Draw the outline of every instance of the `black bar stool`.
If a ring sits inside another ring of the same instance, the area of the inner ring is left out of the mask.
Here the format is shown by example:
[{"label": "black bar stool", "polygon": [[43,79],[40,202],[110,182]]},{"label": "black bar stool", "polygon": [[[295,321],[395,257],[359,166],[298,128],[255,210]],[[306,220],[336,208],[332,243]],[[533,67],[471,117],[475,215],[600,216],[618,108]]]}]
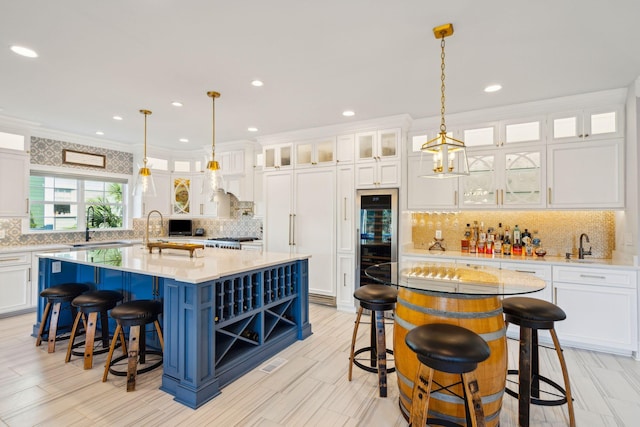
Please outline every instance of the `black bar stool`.
[{"label": "black bar stool", "polygon": [[[79,295],[89,290],[89,286],[78,283],[68,283],[54,286],[47,288],[40,292],[40,296],[47,299],[36,340],[36,346],[40,346],[43,336],[46,335],[48,342],[48,352],[51,353],[55,352],[55,344],[57,337],[58,324],[61,306],[63,302],[70,302]],[[76,316],[76,309],[71,304],[71,312],[74,319]],[[44,329],[47,323],[49,325],[47,330]]]},{"label": "black bar stool", "polygon": [[[134,300],[119,305],[111,311],[111,317],[117,321],[117,325],[113,340],[108,354],[102,381],[106,382],[109,373],[120,376],[127,376],[127,391],[135,391],[136,374],[147,372],[162,365],[162,352],[146,349],[146,332],[143,326],[154,323],[162,351],[165,348],[158,317],[163,311],[162,302],[157,300]],[[147,354],[160,355],[159,360],[139,370],[138,363],[145,364]],[[111,360],[116,346],[116,337],[119,337],[123,347],[123,355]],[[112,368],[116,363],[128,358],[127,372],[118,371]],[[128,351],[125,343],[123,329],[125,327],[129,327]]]},{"label": "black bar stool", "polygon": [[[72,354],[84,357],[84,369],[91,369],[93,364],[93,355],[107,352],[109,348],[109,334],[108,311],[115,307],[117,303],[123,300],[123,295],[119,292],[111,290],[99,290],[85,293],[74,298],[71,304],[78,310],[73,326],[65,360],[65,362],[70,362]],[[100,321],[102,346],[99,350],[94,349],[95,336],[98,322],[98,314],[100,314]],[[85,341],[76,344],[74,341],[79,328],[80,320],[84,322],[85,336]],[[72,350],[84,345],[84,351],[81,352]]]},{"label": "black bar stool", "polygon": [[[425,423],[448,426],[458,425],[449,420],[428,417],[428,411],[429,399],[432,392],[446,391],[464,401],[466,418],[466,425],[477,426],[485,426],[484,412],[475,372],[477,364],[487,359],[490,355],[490,349],[487,343],[477,334],[465,328],[448,324],[427,324],[416,327],[407,333],[405,340],[408,347],[417,354],[420,365],[414,380],[410,418],[410,426],[423,427]],[[460,382],[448,385],[440,385],[433,379],[435,371],[460,375]],[[462,397],[450,389],[460,384],[464,387]],[[433,384],[440,388],[432,390]]]},{"label": "black bar stool", "polygon": [[[566,319],[566,314],[561,308],[547,301],[526,297],[511,297],[503,300],[503,308],[506,326],[510,323],[520,326],[519,365],[519,370],[508,370],[508,375],[519,375],[518,393],[507,388],[504,392],[519,399],[519,426],[529,426],[530,404],[549,406],[555,406],[567,403],[570,423],[570,427],[575,427],[575,417],[567,367],[557,335],[554,328],[554,322]],[[555,382],[539,374],[539,361],[538,330],[549,330],[561,367],[566,390]],[[546,383],[560,393],[560,399],[541,399],[540,382]]]},{"label": "black bar stool", "polygon": [[[378,372],[379,397],[387,397],[387,373],[395,372],[395,368],[386,368],[386,354],[393,354],[393,350],[386,348],[386,340],[384,316],[385,311],[395,310],[398,291],[390,286],[371,284],[359,287],[354,293],[354,297],[361,303],[357,315],[352,338],[350,355],[348,381],[352,381],[352,369],[354,364],[360,368],[370,372]],[[365,347],[355,350],[357,333],[364,308],[371,311],[371,333],[370,346]],[[365,365],[356,359],[356,355],[370,351],[370,366]]]}]

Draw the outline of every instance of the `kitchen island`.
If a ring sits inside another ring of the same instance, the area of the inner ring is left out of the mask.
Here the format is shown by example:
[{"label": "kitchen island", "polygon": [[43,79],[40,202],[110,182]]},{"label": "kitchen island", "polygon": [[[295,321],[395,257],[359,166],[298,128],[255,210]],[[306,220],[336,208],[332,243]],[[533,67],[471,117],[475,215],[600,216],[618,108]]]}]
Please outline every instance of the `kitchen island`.
[{"label": "kitchen island", "polygon": [[[308,311],[308,256],[276,253],[207,248],[190,257],[187,252],[166,250],[161,253],[150,253],[141,245],[127,247],[87,250],[39,255],[39,290],[62,283],[72,282],[87,283],[96,289],[108,289],[120,291],[125,295],[125,301],[139,299],[161,299],[164,305],[163,328],[165,346],[161,389],[174,396],[175,400],[195,409],[220,393],[221,388],[268,359],[297,340],[303,340],[311,334]],[[39,297],[37,321],[32,330],[37,333],[46,301]],[[147,344],[155,344],[150,338]]]}]

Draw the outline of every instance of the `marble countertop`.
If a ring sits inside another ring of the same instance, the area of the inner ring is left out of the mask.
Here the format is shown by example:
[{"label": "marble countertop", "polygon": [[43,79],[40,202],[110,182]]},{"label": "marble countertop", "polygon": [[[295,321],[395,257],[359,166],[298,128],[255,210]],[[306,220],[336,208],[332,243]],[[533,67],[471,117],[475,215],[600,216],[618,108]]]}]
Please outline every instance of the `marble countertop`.
[{"label": "marble countertop", "polygon": [[488,261],[518,263],[534,263],[538,265],[557,265],[568,266],[591,267],[614,267],[639,269],[633,263],[624,260],[608,259],[600,259],[587,257],[583,260],[572,258],[568,260],[564,257],[554,256],[546,256],[542,257],[513,255],[509,256],[492,254],[482,254],[478,253],[474,254],[467,253],[463,253],[459,251],[429,251],[424,249],[404,248],[402,254],[406,256],[416,256],[434,258],[450,259],[476,261]]},{"label": "marble countertop", "polygon": [[42,257],[136,273],[173,279],[189,283],[201,283],[222,277],[302,259],[308,259],[309,255],[267,252],[245,251],[228,249],[206,248],[198,252],[195,257],[190,257],[188,251],[165,249],[160,253],[156,251],[150,254],[147,248],[138,243],[132,246],[113,248],[102,248],[38,254]]}]

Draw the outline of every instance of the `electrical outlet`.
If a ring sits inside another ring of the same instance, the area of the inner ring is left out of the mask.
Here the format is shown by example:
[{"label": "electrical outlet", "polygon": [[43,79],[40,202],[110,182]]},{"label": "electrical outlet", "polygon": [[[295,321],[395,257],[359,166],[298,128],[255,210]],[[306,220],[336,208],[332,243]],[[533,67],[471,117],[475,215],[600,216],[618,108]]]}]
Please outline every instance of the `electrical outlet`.
[{"label": "electrical outlet", "polygon": [[50,265],[52,265],[52,273],[60,273],[61,271],[61,262],[57,261],[58,262],[54,262]]},{"label": "electrical outlet", "polygon": [[4,239],[6,236],[5,231],[4,229],[0,229],[0,239]]}]

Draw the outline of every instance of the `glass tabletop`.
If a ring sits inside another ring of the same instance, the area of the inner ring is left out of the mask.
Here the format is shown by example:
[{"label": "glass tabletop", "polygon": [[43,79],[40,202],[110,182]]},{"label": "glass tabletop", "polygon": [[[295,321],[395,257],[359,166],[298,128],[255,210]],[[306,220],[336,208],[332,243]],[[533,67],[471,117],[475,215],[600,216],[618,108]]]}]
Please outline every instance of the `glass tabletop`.
[{"label": "glass tabletop", "polygon": [[502,295],[515,295],[536,292],[544,289],[546,285],[545,281],[530,274],[484,266],[458,265],[454,263],[438,262],[417,262],[413,261],[403,263],[393,262],[383,263],[371,266],[365,270],[365,274],[372,279],[381,283],[414,290],[440,294],[489,295],[497,296]]}]

